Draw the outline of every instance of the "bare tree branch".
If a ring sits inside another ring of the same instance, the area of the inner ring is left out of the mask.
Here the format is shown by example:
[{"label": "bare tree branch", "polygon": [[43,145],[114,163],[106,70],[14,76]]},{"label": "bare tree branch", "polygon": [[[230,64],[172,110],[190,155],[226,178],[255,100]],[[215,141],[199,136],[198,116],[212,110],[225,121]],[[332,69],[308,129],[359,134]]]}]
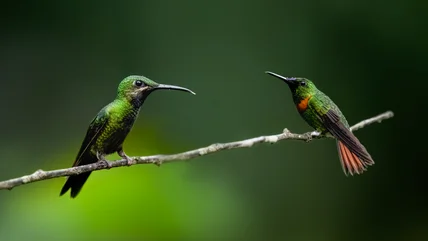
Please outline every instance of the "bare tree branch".
[{"label": "bare tree branch", "polygon": [[[217,152],[224,150],[251,147],[256,144],[263,143],[269,143],[273,144],[283,140],[297,140],[309,142],[313,139],[327,138],[313,132],[309,132],[302,134],[291,133],[288,129],[284,129],[283,133],[275,135],[263,136],[234,142],[213,144],[205,147],[181,153],[169,155],[157,155],[141,157],[131,157],[134,162],[130,165],[143,164],[153,164],[160,165],[164,163],[187,160]],[[87,165],[63,169],[48,171],[38,170],[32,174],[0,182],[0,190],[8,189],[10,190],[15,187],[21,185],[64,176],[77,175],[86,172],[119,167],[128,166],[127,160],[123,159],[109,162],[99,162]],[[384,120],[392,118],[394,115],[392,111],[388,111],[379,115],[362,121],[351,127],[352,132],[377,122],[379,123]]]}]

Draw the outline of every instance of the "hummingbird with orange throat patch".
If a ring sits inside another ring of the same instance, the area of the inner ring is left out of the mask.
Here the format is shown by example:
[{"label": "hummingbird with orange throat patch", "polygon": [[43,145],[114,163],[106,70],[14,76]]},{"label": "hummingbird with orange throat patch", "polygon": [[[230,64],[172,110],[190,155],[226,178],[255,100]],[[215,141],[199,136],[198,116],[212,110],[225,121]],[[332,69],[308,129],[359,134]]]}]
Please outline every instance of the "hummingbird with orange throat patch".
[{"label": "hummingbird with orange throat patch", "polygon": [[315,135],[318,134],[332,136],[336,139],[339,156],[343,170],[346,175],[362,174],[370,166],[374,164],[373,159],[366,149],[352,132],[346,119],[336,104],[325,94],[316,87],[313,82],[305,78],[297,77],[284,77],[278,74],[266,70],[267,74],[274,76],[284,81],[288,86],[291,91],[293,100],[300,115],[308,124],[316,130]]}]

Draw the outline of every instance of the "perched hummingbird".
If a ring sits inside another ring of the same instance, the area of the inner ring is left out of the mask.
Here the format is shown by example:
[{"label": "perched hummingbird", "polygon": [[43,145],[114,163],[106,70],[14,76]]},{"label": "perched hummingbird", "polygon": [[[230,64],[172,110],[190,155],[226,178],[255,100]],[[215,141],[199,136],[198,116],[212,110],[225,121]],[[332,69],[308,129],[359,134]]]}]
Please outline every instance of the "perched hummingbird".
[{"label": "perched hummingbird", "polygon": [[[140,109],[148,95],[154,91],[167,89],[185,91],[194,94],[191,90],[177,86],[169,85],[159,84],[143,76],[131,75],[122,80],[117,89],[117,95],[114,101],[104,107],[100,111],[95,117],[90,124],[80,149],[72,167],[94,163],[100,161],[105,161],[105,155],[111,154],[117,152],[119,156],[127,160],[130,166],[132,160],[124,153],[122,145],[126,137],[130,131],[138,115]],[[91,172],[88,172],[77,175],[69,176],[60,193],[60,196],[64,194],[70,189],[72,199],[77,196],[89,176]]]},{"label": "perched hummingbird", "polygon": [[293,100],[299,113],[306,122],[317,131],[316,134],[330,135],[336,138],[339,155],[344,173],[346,175],[360,174],[366,171],[367,166],[373,165],[374,161],[366,149],[354,135],[350,130],[348,122],[336,104],[325,94],[316,88],[312,81],[305,78],[295,77],[285,77],[269,71],[265,72],[284,81],[289,87],[292,93]]}]

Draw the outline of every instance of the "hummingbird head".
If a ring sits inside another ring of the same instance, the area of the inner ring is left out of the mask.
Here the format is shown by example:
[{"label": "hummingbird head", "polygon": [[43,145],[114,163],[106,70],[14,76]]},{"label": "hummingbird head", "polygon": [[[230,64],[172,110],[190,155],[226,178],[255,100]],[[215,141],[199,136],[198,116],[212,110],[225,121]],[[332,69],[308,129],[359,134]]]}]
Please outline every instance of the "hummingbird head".
[{"label": "hummingbird head", "polygon": [[195,95],[195,93],[189,89],[177,86],[171,85],[160,84],[153,81],[143,76],[131,75],[122,80],[118,88],[117,98],[121,99],[125,99],[134,104],[140,107],[149,94],[156,90],[175,90],[188,92]]},{"label": "hummingbird head", "polygon": [[293,95],[293,99],[297,102],[304,99],[308,98],[310,96],[314,95],[317,89],[316,88],[312,81],[308,80],[308,79],[300,77],[284,77],[278,74],[268,71],[264,72],[275,77],[276,77],[284,81],[289,87]]}]

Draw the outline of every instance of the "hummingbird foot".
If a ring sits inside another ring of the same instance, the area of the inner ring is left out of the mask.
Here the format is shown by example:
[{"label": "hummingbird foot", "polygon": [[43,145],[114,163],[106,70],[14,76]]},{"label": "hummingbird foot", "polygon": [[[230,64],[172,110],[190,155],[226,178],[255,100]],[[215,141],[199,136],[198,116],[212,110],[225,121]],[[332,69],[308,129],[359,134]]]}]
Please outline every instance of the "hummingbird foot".
[{"label": "hummingbird foot", "polygon": [[303,134],[303,135],[305,139],[304,140],[305,142],[309,142],[312,141],[313,138],[312,133],[307,133]]},{"label": "hummingbird foot", "polygon": [[123,150],[124,149],[121,149],[117,152],[120,157],[126,160],[127,160],[127,165],[130,166],[134,165],[136,164],[136,160],[135,160],[127,155],[126,154]]},{"label": "hummingbird foot", "polygon": [[313,138],[316,138],[321,136],[322,135],[321,133],[317,131],[312,131],[314,132],[307,133],[305,134],[306,138],[306,142],[309,142],[313,140]]},{"label": "hummingbird foot", "polygon": [[108,169],[112,168],[111,167],[110,163],[105,159],[105,155],[98,152],[97,151],[97,155],[98,163],[99,163],[104,166]]}]

